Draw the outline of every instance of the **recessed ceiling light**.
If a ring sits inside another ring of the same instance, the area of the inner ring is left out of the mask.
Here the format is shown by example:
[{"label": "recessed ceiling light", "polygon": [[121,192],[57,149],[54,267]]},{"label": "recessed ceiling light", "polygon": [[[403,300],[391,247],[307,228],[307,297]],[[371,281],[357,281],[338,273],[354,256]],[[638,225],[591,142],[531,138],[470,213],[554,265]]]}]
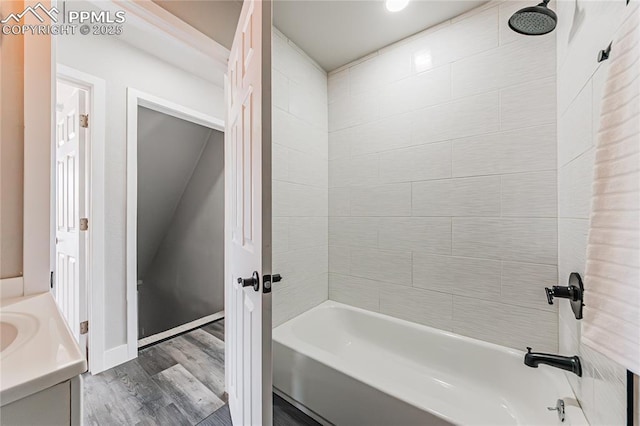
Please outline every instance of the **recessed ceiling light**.
[{"label": "recessed ceiling light", "polygon": [[409,1],[410,0],[386,0],[386,7],[388,11],[393,12],[397,12],[402,10],[408,5]]}]

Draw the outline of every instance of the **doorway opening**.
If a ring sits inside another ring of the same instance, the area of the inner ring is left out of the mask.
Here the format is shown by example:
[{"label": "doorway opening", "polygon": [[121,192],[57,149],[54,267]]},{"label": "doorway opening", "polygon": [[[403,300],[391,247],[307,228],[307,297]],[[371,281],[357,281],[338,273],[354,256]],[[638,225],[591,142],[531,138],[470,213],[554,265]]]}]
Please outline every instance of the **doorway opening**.
[{"label": "doorway opening", "polygon": [[105,112],[106,94],[105,81],[95,76],[61,64],[57,64],[54,132],[52,138],[51,189],[51,231],[50,236],[51,258],[50,262],[51,268],[50,286],[55,300],[87,359],[89,371],[102,371],[104,367],[104,253],[105,228],[104,223],[104,187]]},{"label": "doorway opening", "polygon": [[218,119],[161,98],[128,87],[127,92],[127,218],[126,226],[127,320],[127,346],[130,359],[136,358],[139,348],[168,338],[195,328],[224,316],[224,122]]},{"label": "doorway opening", "polygon": [[137,271],[136,282],[138,301],[138,345],[142,347],[190,330],[224,317],[224,133],[218,130],[142,106],[138,106],[137,141]]},{"label": "doorway opening", "polygon": [[90,101],[90,91],[76,84],[58,78],[55,120],[55,161],[53,181],[55,210],[53,208],[55,236],[55,270],[52,274],[51,285],[56,301],[72,332],[84,352],[88,354],[87,337],[88,320],[87,285],[87,238],[89,206],[88,183],[90,162],[88,157],[91,144],[91,134],[88,128]]}]

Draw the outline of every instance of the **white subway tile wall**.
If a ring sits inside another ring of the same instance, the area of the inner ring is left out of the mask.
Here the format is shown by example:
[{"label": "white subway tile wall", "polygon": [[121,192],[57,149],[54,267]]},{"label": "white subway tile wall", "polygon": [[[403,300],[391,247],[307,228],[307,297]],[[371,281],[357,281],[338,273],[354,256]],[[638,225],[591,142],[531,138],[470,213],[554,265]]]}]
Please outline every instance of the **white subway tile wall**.
[{"label": "white subway tile wall", "polygon": [[[603,93],[602,86],[607,74],[607,61],[599,64],[596,59],[599,51],[604,48],[612,41],[617,30],[631,13],[640,13],[637,0],[632,0],[628,6],[626,2],[594,1],[576,3],[572,1],[557,2],[558,24],[557,32],[558,46],[557,52],[558,72],[557,76],[558,118],[558,263],[559,283],[566,285],[570,272],[578,272],[584,276],[591,197],[595,144],[600,120],[600,105]],[[567,376],[590,423],[594,425],[626,425],[626,370],[612,361],[581,343],[581,325],[575,318],[568,304],[561,304],[559,311],[559,348],[561,353],[569,355],[578,354],[582,360],[584,376],[580,379],[571,374]]]},{"label": "white subway tile wall", "polygon": [[543,287],[557,283],[556,70],[555,33],[544,37],[527,37],[504,31],[514,5],[496,2],[393,45],[329,74],[329,295],[331,299],[522,350],[529,344],[538,350],[558,351],[558,318],[556,306],[547,306]]},{"label": "white subway tile wall", "polygon": [[327,74],[282,34],[275,29],[273,39],[273,161],[273,270],[285,278],[273,287],[273,323],[274,327],[327,300],[328,296],[328,214],[329,198],[328,157]]}]

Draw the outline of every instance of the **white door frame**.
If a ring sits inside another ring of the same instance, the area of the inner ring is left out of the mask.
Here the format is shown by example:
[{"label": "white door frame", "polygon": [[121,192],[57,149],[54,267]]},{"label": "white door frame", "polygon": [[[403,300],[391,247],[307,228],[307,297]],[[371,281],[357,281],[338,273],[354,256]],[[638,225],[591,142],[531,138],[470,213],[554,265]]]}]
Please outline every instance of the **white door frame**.
[{"label": "white door frame", "polygon": [[[54,225],[51,220],[52,190],[51,168],[53,161],[51,152],[55,138],[55,46],[54,37],[27,33],[24,36],[24,164],[23,239],[23,286],[22,291],[25,296],[49,291],[51,266],[55,260],[55,252],[51,250],[50,243],[55,236],[53,233]],[[37,25],[39,23],[32,14],[26,14],[23,23]],[[57,0],[41,0],[42,5],[48,8]],[[35,6],[36,0],[25,0],[24,6]]]},{"label": "white door frame", "polygon": [[137,156],[138,150],[138,107],[140,106],[219,131],[225,132],[225,121],[221,118],[205,114],[175,103],[130,87],[127,87],[127,153],[126,176],[126,289],[127,311],[127,361],[137,357],[138,343],[138,312],[137,289],[137,188],[138,166]]},{"label": "white door frame", "polygon": [[[86,191],[85,198],[88,206],[89,230],[86,236],[87,240],[85,252],[80,260],[86,267],[85,283],[88,299],[80,303],[87,303],[89,326],[88,337],[89,369],[94,375],[108,368],[105,364],[104,276],[105,272],[104,258],[105,254],[105,160],[106,102],[106,85],[104,80],[94,76],[57,63],[56,79],[80,88],[89,92],[89,136],[86,150],[85,187]],[[55,253],[55,239],[51,241],[52,249]],[[51,214],[56,215],[56,210],[52,205]]]}]

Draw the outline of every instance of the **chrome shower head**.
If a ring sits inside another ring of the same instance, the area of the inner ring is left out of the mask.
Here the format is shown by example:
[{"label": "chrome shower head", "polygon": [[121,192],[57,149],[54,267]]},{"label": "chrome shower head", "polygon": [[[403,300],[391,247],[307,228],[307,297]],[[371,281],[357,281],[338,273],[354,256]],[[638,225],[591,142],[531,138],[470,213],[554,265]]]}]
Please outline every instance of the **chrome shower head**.
[{"label": "chrome shower head", "polygon": [[549,33],[555,29],[557,21],[557,15],[547,6],[550,0],[544,0],[536,6],[528,7],[522,9],[513,14],[509,20],[509,27],[516,32],[526,35],[543,35]]}]

